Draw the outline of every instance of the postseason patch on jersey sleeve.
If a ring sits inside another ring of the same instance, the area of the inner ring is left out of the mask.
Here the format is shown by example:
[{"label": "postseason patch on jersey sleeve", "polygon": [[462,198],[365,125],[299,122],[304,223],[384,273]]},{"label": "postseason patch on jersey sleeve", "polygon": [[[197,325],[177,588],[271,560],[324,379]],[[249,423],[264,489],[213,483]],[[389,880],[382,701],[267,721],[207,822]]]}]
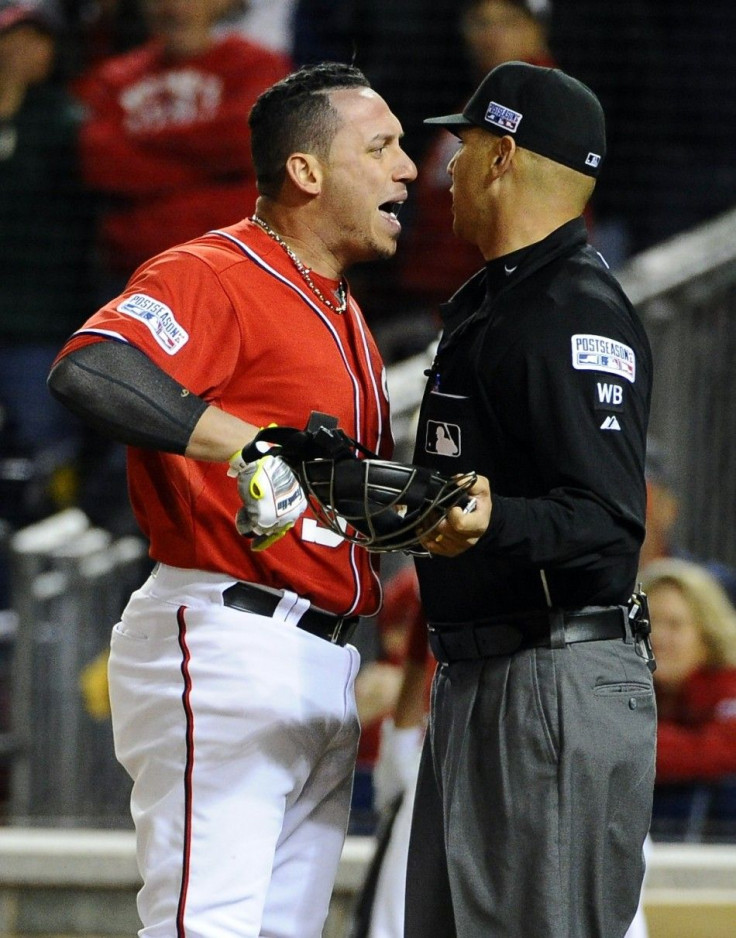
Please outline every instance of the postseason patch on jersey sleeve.
[{"label": "postseason patch on jersey sleeve", "polygon": [[156,341],[167,354],[174,355],[188,342],[189,335],[177,321],[170,307],[158,300],[146,294],[137,293],[125,299],[117,306],[117,310],[141,321],[147,326]]},{"label": "postseason patch on jersey sleeve", "polygon": [[633,383],[636,376],[636,357],[634,351],[628,346],[624,344],[603,336],[587,334],[574,334],[571,339],[573,368],[579,370],[589,370],[609,373],[625,379]]}]

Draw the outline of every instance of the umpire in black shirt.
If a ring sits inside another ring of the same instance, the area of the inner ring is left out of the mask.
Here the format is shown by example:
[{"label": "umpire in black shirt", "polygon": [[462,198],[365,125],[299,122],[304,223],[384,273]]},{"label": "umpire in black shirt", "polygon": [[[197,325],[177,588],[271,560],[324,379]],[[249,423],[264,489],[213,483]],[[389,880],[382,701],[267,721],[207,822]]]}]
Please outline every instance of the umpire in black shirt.
[{"label": "umpire in black shirt", "polygon": [[587,242],[583,214],[605,155],[604,115],[591,89],[560,71],[509,61],[489,72],[461,114],[431,119],[460,137],[460,147],[450,164],[455,234],[477,245],[487,263],[443,307],[443,333],[422,402],[414,461],[448,474],[478,470],[475,511],[454,510],[423,542],[433,556],[416,562],[437,667],[431,715],[419,777],[407,879],[406,937],[423,938],[623,938],[637,909],[644,868],[641,848],[649,826],[655,761],[655,714],[645,600],[634,589],[645,516],[644,455],[652,382],[651,351],[640,320],[601,256]]}]

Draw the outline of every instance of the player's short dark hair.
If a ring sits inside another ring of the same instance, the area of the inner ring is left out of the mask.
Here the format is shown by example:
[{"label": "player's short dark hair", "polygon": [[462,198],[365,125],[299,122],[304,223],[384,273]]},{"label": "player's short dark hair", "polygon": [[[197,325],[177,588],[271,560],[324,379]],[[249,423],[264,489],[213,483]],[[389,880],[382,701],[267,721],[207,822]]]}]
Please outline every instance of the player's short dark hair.
[{"label": "player's short dark hair", "polygon": [[258,190],[264,196],[276,198],[284,181],[287,158],[294,152],[307,152],[326,160],[334,136],[339,126],[339,117],[329,100],[329,92],[345,88],[370,87],[370,83],[364,74],[354,66],[341,63],[321,63],[316,65],[304,66],[273,85],[261,94],[251,110],[249,117],[252,157],[256,173]]}]

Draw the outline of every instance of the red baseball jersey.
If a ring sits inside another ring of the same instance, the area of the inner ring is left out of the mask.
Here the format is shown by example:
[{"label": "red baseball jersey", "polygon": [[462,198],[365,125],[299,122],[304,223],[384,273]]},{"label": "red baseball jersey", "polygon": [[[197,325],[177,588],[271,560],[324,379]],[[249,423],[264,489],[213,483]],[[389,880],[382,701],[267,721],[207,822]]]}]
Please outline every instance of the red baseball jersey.
[{"label": "red baseball jersey", "polygon": [[[346,433],[386,459],[393,449],[385,374],[380,354],[353,297],[342,316],[329,309],[309,287],[283,249],[254,223],[247,220],[162,253],[137,269],[122,295],[101,308],[68,342],[61,354],[101,337],[125,341],[140,349],[180,384],[212,404],[255,425],[305,427],[313,410],[336,416]],[[233,524],[240,503],[235,480],[227,475],[224,464],[195,461],[181,456],[131,447],[128,451],[129,490],[135,515],[150,544],[151,557],[173,566],[225,572],[237,579],[295,591],[322,608],[341,614],[374,614],[380,603],[376,557],[320,526],[309,509],[290,533],[264,552],[252,552]],[[338,283],[311,275],[327,296]]]}]

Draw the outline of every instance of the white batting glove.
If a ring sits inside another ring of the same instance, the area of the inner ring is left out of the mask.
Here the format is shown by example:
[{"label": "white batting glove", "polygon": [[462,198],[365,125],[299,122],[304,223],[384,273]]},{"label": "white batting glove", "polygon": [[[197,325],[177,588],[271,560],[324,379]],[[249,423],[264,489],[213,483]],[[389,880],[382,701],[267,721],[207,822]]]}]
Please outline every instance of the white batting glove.
[{"label": "white batting glove", "polygon": [[260,459],[247,463],[237,473],[238,491],[244,506],[237,512],[236,525],[239,534],[254,536],[252,549],[257,551],[266,549],[286,534],[305,510],[308,502],[298,480],[288,465],[278,456],[263,455]]}]

